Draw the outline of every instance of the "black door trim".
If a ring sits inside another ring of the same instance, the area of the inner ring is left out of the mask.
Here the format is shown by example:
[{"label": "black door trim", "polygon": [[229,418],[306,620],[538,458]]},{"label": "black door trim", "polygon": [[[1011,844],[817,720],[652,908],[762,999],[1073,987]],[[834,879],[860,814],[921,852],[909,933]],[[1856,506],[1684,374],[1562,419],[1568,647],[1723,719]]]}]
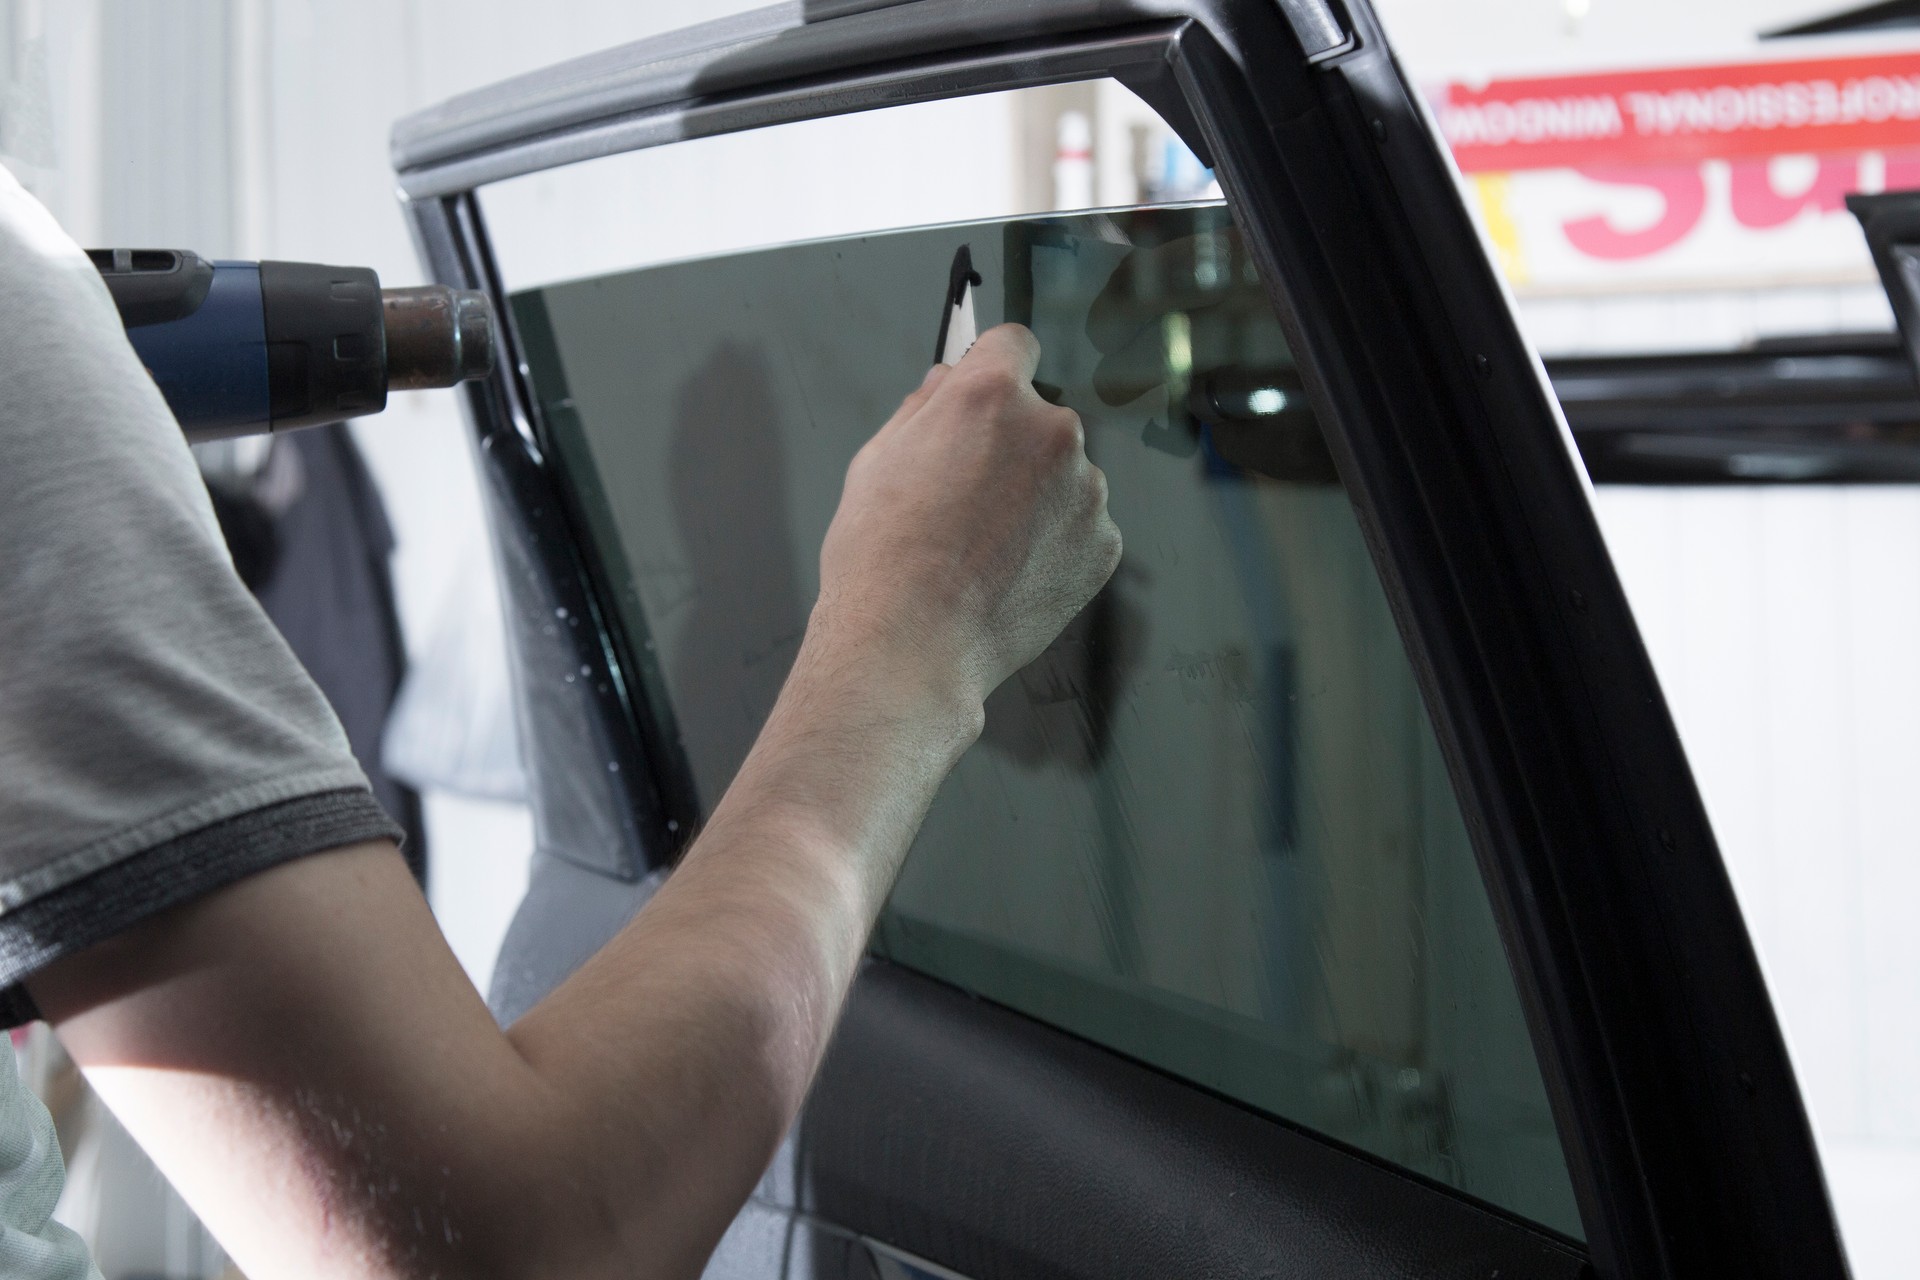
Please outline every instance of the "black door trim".
[{"label": "black door trim", "polygon": [[1218,1277],[1420,1277],[1424,1280],[1577,1280],[1585,1274],[1585,1252],[1549,1233],[1378,1161],[1332,1144],[904,968],[874,960],[861,973],[796,1136],[795,1210],[923,1257],[975,1280],[1009,1276],[1102,1280],[1121,1275]]}]

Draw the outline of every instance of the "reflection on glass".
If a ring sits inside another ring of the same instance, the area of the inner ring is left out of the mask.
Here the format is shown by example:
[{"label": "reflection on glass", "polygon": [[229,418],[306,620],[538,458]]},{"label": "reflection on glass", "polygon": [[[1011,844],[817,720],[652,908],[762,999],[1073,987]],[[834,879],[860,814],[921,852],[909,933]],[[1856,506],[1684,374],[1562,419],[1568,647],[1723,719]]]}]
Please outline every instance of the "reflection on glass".
[{"label": "reflection on glass", "polygon": [[1392,618],[1278,323],[1224,206],[1210,204],[952,226],[815,243],[658,267],[527,292],[514,299],[547,429],[581,492],[629,634],[675,712],[700,801],[709,808],[731,779],[779,689],[817,588],[817,553],[851,455],[925,371],[962,245],[981,279],[972,299],[982,327],[1009,318],[1030,324],[1043,341],[1040,391],[1079,410],[1128,550],[1118,576],[1050,650],[992,696],[983,740],[963,759],[927,819],[875,940],[895,960],[1561,1230],[1580,1230],[1541,1080],[1461,819]]}]

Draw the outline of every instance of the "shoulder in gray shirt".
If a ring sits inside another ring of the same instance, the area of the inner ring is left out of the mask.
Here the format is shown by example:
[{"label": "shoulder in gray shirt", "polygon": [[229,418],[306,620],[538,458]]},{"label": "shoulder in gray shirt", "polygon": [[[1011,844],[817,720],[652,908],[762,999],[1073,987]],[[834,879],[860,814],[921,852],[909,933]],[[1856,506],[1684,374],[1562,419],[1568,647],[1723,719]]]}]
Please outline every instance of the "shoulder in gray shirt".
[{"label": "shoulder in gray shirt", "polygon": [[283,860],[398,833],[373,800],[331,709],[235,574],[183,435],[125,337],[111,299],[87,259],[37,202],[0,168],[0,655],[0,1026],[35,1016],[20,982],[49,961],[110,936],[145,917]]}]

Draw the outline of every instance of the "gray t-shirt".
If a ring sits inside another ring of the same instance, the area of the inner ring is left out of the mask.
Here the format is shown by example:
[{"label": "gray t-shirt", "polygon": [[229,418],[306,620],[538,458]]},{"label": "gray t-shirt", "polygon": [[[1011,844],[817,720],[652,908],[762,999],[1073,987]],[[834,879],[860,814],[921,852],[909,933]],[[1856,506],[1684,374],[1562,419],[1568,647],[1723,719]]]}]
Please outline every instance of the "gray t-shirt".
[{"label": "gray t-shirt", "polygon": [[372,798],[329,706],[235,573],[182,432],[126,339],[110,296],[86,257],[11,176],[0,171],[0,621],[0,1023],[15,1024],[33,1014],[19,981],[50,960],[116,933],[136,920],[290,857],[395,832]]},{"label": "gray t-shirt", "polygon": [[[108,291],[82,252],[5,169],[0,169],[0,1026],[36,1017],[22,979],[159,911],[291,858],[400,833],[369,793],[337,718],[235,573],[185,438],[127,340]],[[47,1220],[61,1187],[60,1157],[44,1107],[19,1083],[10,1046],[0,1046],[0,1273],[80,1277],[91,1271],[78,1241]]]},{"label": "gray t-shirt", "polygon": [[0,606],[0,1023],[19,1023],[34,1012],[18,982],[44,964],[154,913],[288,858],[394,833],[353,761],[338,719],[234,572],[198,471],[177,424],[131,347],[100,275],[39,204],[0,170]]},{"label": "gray t-shirt", "polygon": [[[111,936],[146,917],[285,860],[399,832],[374,801],[330,707],[234,572],[202,482],[178,425],[126,339],[111,297],[86,257],[5,169],[0,167],[0,1027],[36,1016],[22,981],[51,961]],[[44,1242],[51,1252],[24,1275],[85,1275],[86,1266],[44,1221],[61,1178],[44,1111],[21,1087],[10,1063],[0,1067],[0,1270],[14,1275]]]}]

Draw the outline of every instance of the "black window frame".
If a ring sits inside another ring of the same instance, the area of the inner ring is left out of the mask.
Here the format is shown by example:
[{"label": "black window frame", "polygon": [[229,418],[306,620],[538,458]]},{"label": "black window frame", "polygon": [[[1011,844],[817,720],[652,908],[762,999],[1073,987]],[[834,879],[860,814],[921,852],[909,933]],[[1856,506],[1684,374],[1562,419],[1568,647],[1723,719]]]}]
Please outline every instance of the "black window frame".
[{"label": "black window frame", "polygon": [[[1479,243],[1436,133],[1363,0],[916,0],[812,0],[733,18],[512,81],[404,120],[394,131],[394,163],[422,256],[437,281],[485,289],[508,314],[474,191],[490,181],[685,138],[916,101],[1111,75],[1135,87],[1211,160],[1270,287],[1370,547],[1443,748],[1522,999],[1575,1186],[1593,1264],[1602,1276],[1844,1277],[1846,1266],[1807,1119],[1755,957],[1677,735],[1593,516],[1585,478],[1550,391]],[[632,876],[669,858],[692,820],[668,722],[649,695],[645,637],[622,636],[579,543],[583,526],[547,453],[511,328],[499,371],[467,394],[505,578],[540,848],[607,873]],[[538,675],[579,668],[592,677],[562,686]]]}]

